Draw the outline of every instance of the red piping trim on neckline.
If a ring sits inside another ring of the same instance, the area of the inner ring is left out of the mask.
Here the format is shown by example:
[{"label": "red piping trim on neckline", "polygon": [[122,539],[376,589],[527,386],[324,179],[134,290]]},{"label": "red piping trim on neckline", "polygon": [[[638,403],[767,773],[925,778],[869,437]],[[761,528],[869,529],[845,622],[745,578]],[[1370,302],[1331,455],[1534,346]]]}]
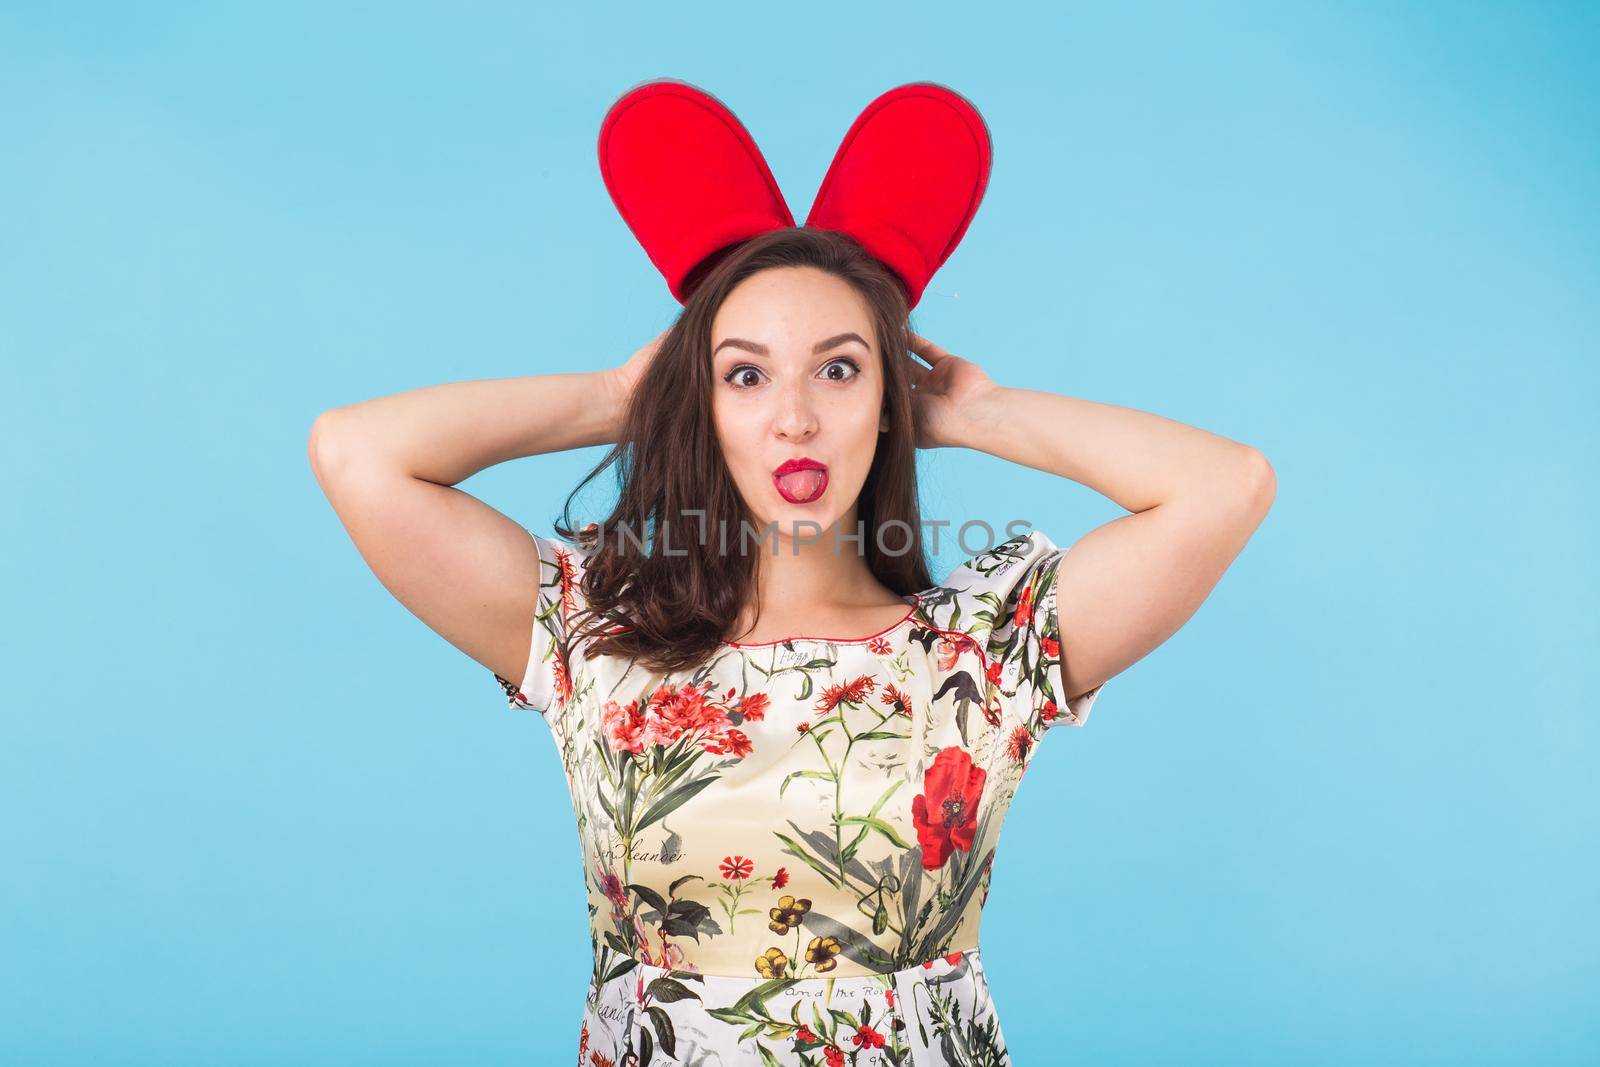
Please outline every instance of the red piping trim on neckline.
[{"label": "red piping trim on neckline", "polygon": [[813,641],[837,644],[858,644],[871,641],[897,629],[913,618],[921,608],[921,594],[910,594],[916,599],[904,617],[877,632],[863,637],[855,638],[818,637],[806,635],[796,635],[764,642],[737,642],[725,641],[719,642],[719,646],[739,648],[766,647],[796,641]]}]

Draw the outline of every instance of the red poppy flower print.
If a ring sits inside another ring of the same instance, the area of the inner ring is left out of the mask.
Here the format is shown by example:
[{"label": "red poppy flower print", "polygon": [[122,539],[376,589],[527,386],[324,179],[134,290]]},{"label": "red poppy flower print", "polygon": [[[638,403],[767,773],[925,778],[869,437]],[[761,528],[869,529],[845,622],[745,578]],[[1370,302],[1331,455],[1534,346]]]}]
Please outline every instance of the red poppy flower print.
[{"label": "red poppy flower print", "polygon": [[924,791],[912,799],[913,822],[922,848],[922,862],[925,869],[934,870],[942,867],[955,849],[970,851],[975,836],[977,807],[986,779],[986,770],[974,764],[969,753],[954,746],[941,750],[925,774]]}]

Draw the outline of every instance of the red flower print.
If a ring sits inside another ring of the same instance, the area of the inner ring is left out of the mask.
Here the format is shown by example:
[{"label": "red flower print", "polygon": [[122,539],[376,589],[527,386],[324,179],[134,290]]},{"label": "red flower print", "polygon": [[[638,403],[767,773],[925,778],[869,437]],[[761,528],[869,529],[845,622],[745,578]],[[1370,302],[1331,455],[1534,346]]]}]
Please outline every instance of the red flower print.
[{"label": "red flower print", "polygon": [[895,1006],[895,991],[891,988],[887,988],[885,991],[885,998],[887,1006],[891,1008]]},{"label": "red flower print", "polygon": [[597,879],[603,894],[618,908],[625,908],[627,904],[626,896],[623,884],[619,876],[613,871],[606,870],[600,872]]},{"label": "red flower print", "polygon": [[1021,764],[1025,762],[1034,740],[1026,727],[1016,726],[1008,737],[1007,748],[1008,754],[1014,763]]},{"label": "red flower print", "polygon": [[615,701],[609,701],[602,707],[602,729],[614,748],[619,751],[640,752],[645,742],[647,719],[637,700],[631,702],[624,708]]},{"label": "red flower print", "polygon": [[780,867],[772,878],[772,889],[783,889],[788,884],[788,875],[785,867]]},{"label": "red flower print", "polygon": [[986,770],[974,765],[969,753],[953,745],[942,750],[925,773],[924,791],[913,798],[912,806],[913,820],[922,849],[922,862],[925,869],[937,869],[943,866],[954,849],[970,851],[976,831],[976,811],[986,778]]},{"label": "red flower print", "polygon": [[[664,683],[648,694],[643,705],[637,699],[625,707],[612,700],[602,707],[602,731],[616,750],[638,753],[647,747],[672,745],[685,735],[695,735],[705,752],[730,753],[742,759],[753,750],[749,737],[733,727],[728,706],[709,693],[711,682],[697,684]],[[759,695],[742,701],[751,719],[759,719],[764,712],[767,698]]]},{"label": "red flower print", "polygon": [[884,1048],[885,1041],[883,1035],[868,1025],[863,1025],[857,1028],[856,1032],[852,1037],[852,1041],[858,1049],[865,1048]]},{"label": "red flower print", "polygon": [[1041,710],[1041,718],[1046,722],[1050,722],[1056,717],[1058,710],[1056,703],[1053,699],[1048,699]]},{"label": "red flower print", "polygon": [[744,721],[762,721],[770,702],[769,697],[762,692],[745,696],[739,702],[736,709],[743,717]]},{"label": "red flower print", "polygon": [[722,706],[706,699],[709,681],[698,685],[686,684],[678,687],[670,683],[662,684],[649,698],[648,716],[652,721],[653,743],[669,745],[677,741],[684,733],[699,730],[706,730],[714,733],[727,725],[726,712]]},{"label": "red flower print", "polygon": [[570,673],[563,655],[557,654],[553,662],[553,670],[555,682],[555,695],[558,705],[565,707],[570,700],[573,693],[573,688]]},{"label": "red flower print", "polygon": [[1032,599],[1032,587],[1030,583],[1023,593],[1014,613],[1012,621],[1014,627],[1021,628],[1031,623],[1033,614]]},{"label": "red flower print", "polygon": [[845,1062],[844,1052],[838,1046],[830,1044],[824,1050],[825,1059],[828,1067],[842,1067]]},{"label": "red flower print", "polygon": [[892,708],[894,712],[908,717],[912,715],[910,697],[891,683],[884,689],[883,700]]},{"label": "red flower print", "polygon": [[577,576],[577,570],[570,551],[564,548],[557,548],[557,561],[560,574],[559,583],[562,620],[570,620],[575,610],[575,600],[574,593]]},{"label": "red flower print", "polygon": [[1041,650],[1044,657],[1051,660],[1058,659],[1060,654],[1060,645],[1059,640],[1053,637],[1046,636],[1041,638]]},{"label": "red flower print", "polygon": [[725,857],[720,866],[721,873],[730,880],[741,880],[749,878],[753,870],[753,862],[741,856],[736,855]]},{"label": "red flower print", "polygon": [[989,664],[985,672],[988,682],[994,685],[999,685],[1001,681],[1003,672],[1003,661],[997,660]]},{"label": "red flower print", "polygon": [[796,725],[797,732],[804,733],[809,732],[810,728],[810,724],[802,721]]},{"label": "red flower print", "polygon": [[876,679],[869,675],[864,675],[846,684],[830,686],[825,689],[823,695],[816,703],[817,710],[824,713],[831,712],[841,703],[854,705],[859,704],[872,692],[876,685]]},{"label": "red flower print", "polygon": [[948,672],[954,667],[959,657],[960,646],[948,637],[941,637],[936,646],[936,659],[939,670],[943,672]]},{"label": "red flower print", "polygon": [[880,637],[881,638],[875,638],[868,643],[868,649],[870,653],[881,656],[888,655],[891,650],[891,646],[887,640]]},{"label": "red flower print", "polygon": [[703,746],[704,751],[715,754],[730,753],[742,759],[754,749],[747,735],[736,729],[728,729],[723,735],[709,739]]}]

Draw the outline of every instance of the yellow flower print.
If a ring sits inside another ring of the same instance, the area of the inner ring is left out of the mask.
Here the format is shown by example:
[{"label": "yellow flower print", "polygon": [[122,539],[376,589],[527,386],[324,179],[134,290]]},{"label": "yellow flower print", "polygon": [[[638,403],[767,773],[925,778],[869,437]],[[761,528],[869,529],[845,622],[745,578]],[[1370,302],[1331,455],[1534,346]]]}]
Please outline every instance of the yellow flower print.
[{"label": "yellow flower print", "polygon": [[788,964],[788,959],[785,953],[778,947],[772,947],[755,959],[755,968],[761,976],[768,979],[783,978]]},{"label": "yellow flower print", "polygon": [[840,944],[834,936],[818,936],[812,938],[808,945],[806,952],[806,960],[815,965],[815,969],[819,972],[825,972],[833,969],[836,965],[834,958],[840,951]]},{"label": "yellow flower print", "polygon": [[778,905],[769,909],[770,921],[768,927],[776,933],[783,934],[799,926],[805,913],[809,910],[812,901],[803,897],[797,901],[793,896],[786,894],[780,898]]}]

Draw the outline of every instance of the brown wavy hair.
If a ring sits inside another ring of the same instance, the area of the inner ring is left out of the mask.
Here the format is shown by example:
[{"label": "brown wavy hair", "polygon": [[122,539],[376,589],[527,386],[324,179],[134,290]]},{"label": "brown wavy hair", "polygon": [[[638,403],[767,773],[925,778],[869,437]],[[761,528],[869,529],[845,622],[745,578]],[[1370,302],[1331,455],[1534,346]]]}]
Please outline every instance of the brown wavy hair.
[{"label": "brown wavy hair", "polygon": [[[717,439],[712,412],[712,324],[719,307],[738,284],[760,271],[780,267],[813,267],[853,285],[869,308],[882,364],[888,429],[879,434],[877,448],[858,499],[864,560],[879,581],[903,597],[933,586],[923,546],[916,476],[916,441],[910,382],[901,354],[910,348],[908,295],[895,275],[847,234],[808,227],[792,227],[767,232],[718,252],[691,275],[686,303],[635,386],[615,446],[568,495],[555,531],[588,552],[581,589],[588,608],[569,621],[569,644],[588,637],[588,657],[605,654],[634,658],[649,670],[663,672],[690,668],[710,659],[757,590],[757,567],[766,542],[753,552],[739,550],[741,530],[760,532],[730,473]],[[614,464],[620,493],[610,516],[579,531],[571,523],[572,500],[585,485]],[[899,554],[884,553],[878,543],[878,529],[891,521],[901,523],[883,537]],[[730,551],[719,550],[717,530],[726,530]]]}]

